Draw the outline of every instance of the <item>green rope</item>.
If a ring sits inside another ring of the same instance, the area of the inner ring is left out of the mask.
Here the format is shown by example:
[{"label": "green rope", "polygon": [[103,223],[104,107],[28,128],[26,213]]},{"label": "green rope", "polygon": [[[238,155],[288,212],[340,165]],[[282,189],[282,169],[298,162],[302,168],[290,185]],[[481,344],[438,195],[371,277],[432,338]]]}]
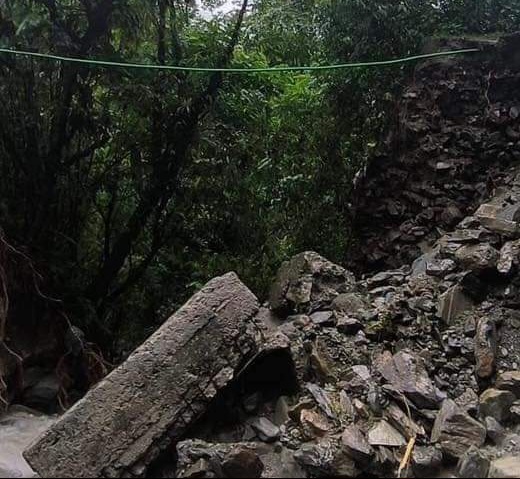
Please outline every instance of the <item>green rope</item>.
[{"label": "green rope", "polygon": [[60,56],[56,55],[10,49],[0,48],[0,53],[54,60],[58,61],[85,64],[104,67],[115,67],[145,69],[197,72],[247,73],[278,72],[305,71],[314,71],[335,70],[353,68],[384,66],[400,64],[431,58],[479,52],[481,50],[474,48],[425,54],[390,60],[316,66],[287,66],[256,68],[209,68],[165,65],[143,64],[115,62],[71,57]]}]

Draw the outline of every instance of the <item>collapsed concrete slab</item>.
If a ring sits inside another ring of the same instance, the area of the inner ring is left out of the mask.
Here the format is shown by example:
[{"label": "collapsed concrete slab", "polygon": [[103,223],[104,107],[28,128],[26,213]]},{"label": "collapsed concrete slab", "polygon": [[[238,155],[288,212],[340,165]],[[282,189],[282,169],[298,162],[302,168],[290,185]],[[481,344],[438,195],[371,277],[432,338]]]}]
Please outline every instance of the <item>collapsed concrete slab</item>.
[{"label": "collapsed concrete slab", "polygon": [[257,299],[233,272],[212,280],[174,315],[123,363],[66,413],[30,447],[23,453],[29,463],[42,477],[132,477],[144,475],[149,464],[173,442],[179,440],[189,425],[203,413],[216,394],[233,379],[235,371],[254,357],[258,351],[258,330],[253,319],[259,308]]}]

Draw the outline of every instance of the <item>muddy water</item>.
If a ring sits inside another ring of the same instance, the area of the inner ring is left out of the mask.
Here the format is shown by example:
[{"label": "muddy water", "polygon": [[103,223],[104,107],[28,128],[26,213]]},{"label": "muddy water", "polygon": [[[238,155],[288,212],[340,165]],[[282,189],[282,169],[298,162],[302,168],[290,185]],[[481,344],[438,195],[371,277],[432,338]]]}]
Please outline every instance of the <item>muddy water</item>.
[{"label": "muddy water", "polygon": [[23,458],[22,453],[25,448],[54,421],[49,416],[43,416],[31,410],[15,406],[9,410],[6,414],[0,416],[0,478],[28,478],[35,477],[34,473]]}]

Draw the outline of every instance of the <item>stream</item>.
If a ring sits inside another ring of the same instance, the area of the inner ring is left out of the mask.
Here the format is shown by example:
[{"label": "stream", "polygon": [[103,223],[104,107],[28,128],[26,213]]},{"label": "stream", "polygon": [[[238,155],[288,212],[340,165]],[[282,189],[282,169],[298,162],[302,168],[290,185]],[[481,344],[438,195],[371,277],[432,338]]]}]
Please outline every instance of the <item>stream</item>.
[{"label": "stream", "polygon": [[14,406],[5,414],[0,416],[0,478],[31,478],[36,476],[22,456],[23,450],[55,420],[50,417],[42,415],[35,411],[19,406]]}]

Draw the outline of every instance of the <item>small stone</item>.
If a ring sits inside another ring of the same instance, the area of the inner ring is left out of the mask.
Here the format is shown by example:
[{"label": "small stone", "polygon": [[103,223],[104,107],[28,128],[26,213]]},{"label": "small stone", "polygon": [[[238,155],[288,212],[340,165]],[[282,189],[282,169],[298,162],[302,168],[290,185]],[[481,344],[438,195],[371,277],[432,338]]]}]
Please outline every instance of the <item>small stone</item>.
[{"label": "small stone", "polygon": [[408,440],[414,437],[420,437],[426,434],[423,426],[417,423],[395,403],[391,402],[384,412],[384,418]]},{"label": "small stone", "polygon": [[503,442],[506,436],[505,430],[501,424],[492,417],[486,417],[484,421],[486,427],[487,435],[494,444],[499,445]]},{"label": "small stone", "polygon": [[520,371],[509,371],[499,374],[495,386],[497,389],[511,391],[516,397],[520,399]]},{"label": "small stone", "polygon": [[311,410],[305,409],[301,411],[300,418],[300,422],[309,436],[314,437],[319,436],[323,436],[330,430],[331,426],[325,417],[318,413]]},{"label": "small stone", "polygon": [[497,269],[500,273],[505,274],[510,274],[514,269],[518,267],[519,263],[520,255],[520,239],[515,241],[508,242],[500,249],[500,257],[497,265]]},{"label": "small stone", "polygon": [[474,417],[478,412],[479,402],[479,398],[477,394],[473,390],[468,388],[464,392],[464,393],[459,396],[455,400],[456,404],[459,406],[469,414]]},{"label": "small stone", "polygon": [[418,446],[414,448],[411,464],[414,475],[419,478],[427,478],[434,477],[440,470],[443,464],[443,456],[440,450],[433,446]]},{"label": "small stone", "polygon": [[516,400],[513,404],[510,409],[510,417],[511,421],[515,424],[520,424],[520,400]]},{"label": "small stone", "polygon": [[355,365],[348,370],[346,374],[346,388],[352,391],[363,391],[368,388],[368,383],[371,379],[371,375],[369,370],[367,366],[363,365]]},{"label": "small stone", "polygon": [[368,441],[371,446],[379,446],[398,447],[406,445],[407,443],[406,439],[393,427],[386,421],[382,420],[372,427],[368,433]]},{"label": "small stone", "polygon": [[367,338],[365,334],[361,329],[356,335],[354,339],[354,343],[356,346],[360,346],[369,344],[370,342],[368,338]]},{"label": "small stone", "polygon": [[465,269],[472,271],[481,271],[495,269],[499,259],[499,252],[487,242],[483,244],[471,245],[465,245],[458,249],[455,254],[455,258],[460,262]]},{"label": "small stone", "polygon": [[502,422],[508,419],[511,405],[512,405],[515,399],[514,394],[509,391],[494,389],[487,389],[480,397],[479,412],[481,417],[492,417],[499,422]]},{"label": "small stone", "polygon": [[457,475],[461,478],[483,478],[487,477],[490,465],[489,459],[485,456],[476,448],[472,446],[459,460],[457,467]]},{"label": "small stone", "polygon": [[254,451],[247,449],[240,449],[231,452],[222,464],[222,470],[224,473],[225,477],[232,478],[260,478],[264,470],[264,465],[258,455]]},{"label": "small stone", "polygon": [[349,317],[340,317],[337,322],[337,330],[342,333],[348,335],[355,335],[359,331],[363,329],[363,325],[358,319]]},{"label": "small stone", "polygon": [[339,295],[333,300],[332,305],[332,309],[336,311],[343,312],[349,314],[354,314],[361,310],[366,309],[366,303],[365,298],[361,295],[357,293],[344,293]]},{"label": "small stone", "polygon": [[443,403],[442,407],[436,418],[432,431],[431,438],[432,443],[438,443],[446,454],[453,457],[459,457],[467,451],[472,446],[480,447],[484,444],[486,436],[486,431],[485,427],[466,413],[450,399],[446,399]]},{"label": "small stone", "polygon": [[317,385],[312,383],[307,383],[306,388],[312,395],[320,408],[329,418],[334,419],[337,417],[333,411],[333,406],[330,398],[327,392]]},{"label": "small stone", "polygon": [[321,312],[317,312],[310,315],[311,320],[315,325],[320,326],[333,326],[335,321],[335,317],[332,311],[325,311]]},{"label": "small stone", "polygon": [[367,463],[374,456],[375,452],[366,439],[362,431],[355,425],[349,425],[344,431],[342,435],[342,443],[348,453],[352,458],[361,463]]},{"label": "small stone", "polygon": [[186,478],[211,478],[216,476],[212,470],[210,463],[206,459],[202,458],[197,460],[193,465],[189,466],[185,472],[178,477]]},{"label": "small stone", "polygon": [[426,263],[426,273],[431,276],[439,277],[443,277],[452,272],[457,268],[456,264],[453,260],[449,259],[434,259]]},{"label": "small stone", "polygon": [[268,419],[264,417],[260,417],[252,421],[250,424],[253,429],[257,434],[260,440],[269,443],[274,442],[279,439],[280,435],[280,429],[275,425]]},{"label": "small stone", "polygon": [[488,478],[497,478],[512,479],[520,477],[520,456],[508,456],[510,457],[505,457],[492,461],[490,466]]}]

